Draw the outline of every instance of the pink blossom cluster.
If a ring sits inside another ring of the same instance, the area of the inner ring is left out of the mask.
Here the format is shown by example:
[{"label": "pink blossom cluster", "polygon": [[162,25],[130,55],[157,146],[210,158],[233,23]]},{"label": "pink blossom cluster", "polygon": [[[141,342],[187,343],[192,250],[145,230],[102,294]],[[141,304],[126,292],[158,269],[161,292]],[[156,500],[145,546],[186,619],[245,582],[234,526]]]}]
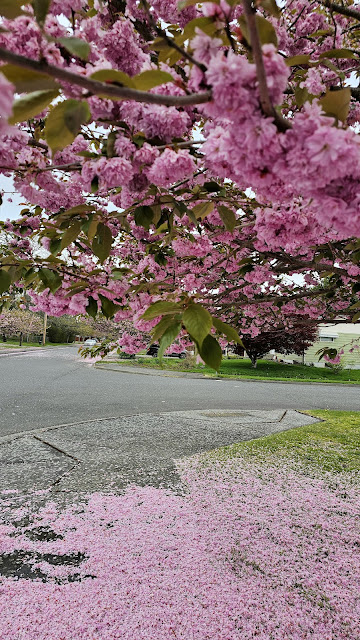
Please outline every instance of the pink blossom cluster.
[{"label": "pink blossom cluster", "polygon": [[0,134],[2,135],[8,130],[9,126],[7,121],[12,112],[12,108],[14,93],[14,88],[12,84],[8,81],[2,73],[0,73]]}]

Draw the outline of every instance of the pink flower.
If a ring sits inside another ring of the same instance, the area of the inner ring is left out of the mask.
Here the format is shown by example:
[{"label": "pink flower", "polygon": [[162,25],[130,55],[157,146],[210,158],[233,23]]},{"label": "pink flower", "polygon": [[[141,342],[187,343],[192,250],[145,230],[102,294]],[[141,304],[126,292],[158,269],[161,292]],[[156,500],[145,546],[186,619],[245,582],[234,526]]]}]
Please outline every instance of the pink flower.
[{"label": "pink flower", "polygon": [[4,75],[0,71],[0,134],[2,134],[9,130],[10,128],[7,121],[9,116],[12,114],[12,107],[14,95],[14,86],[6,79]]},{"label": "pink flower", "polygon": [[177,152],[171,149],[167,148],[154,162],[150,169],[146,170],[146,174],[150,182],[158,186],[165,187],[169,186],[175,182],[192,176],[196,168],[196,166],[193,158],[187,150],[180,150]]}]

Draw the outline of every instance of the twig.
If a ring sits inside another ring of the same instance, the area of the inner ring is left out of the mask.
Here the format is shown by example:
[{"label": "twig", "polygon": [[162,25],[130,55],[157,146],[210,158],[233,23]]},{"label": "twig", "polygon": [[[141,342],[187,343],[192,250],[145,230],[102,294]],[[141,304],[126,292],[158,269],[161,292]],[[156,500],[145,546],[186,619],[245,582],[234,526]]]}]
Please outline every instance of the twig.
[{"label": "twig", "polygon": [[153,94],[126,87],[97,81],[87,77],[76,74],[56,66],[49,64],[44,60],[38,61],[19,55],[0,47],[0,59],[11,64],[24,68],[36,71],[57,79],[83,88],[88,91],[93,95],[106,96],[106,98],[115,100],[120,99],[132,100],[142,103],[181,107],[187,105],[192,105],[209,102],[211,99],[211,91],[181,96],[174,96],[159,94]]},{"label": "twig", "polygon": [[194,57],[184,49],[178,45],[174,40],[169,37],[165,30],[164,30],[157,25],[150,11],[150,8],[146,0],[141,0],[140,3],[144,8],[151,26],[159,36],[164,38],[169,46],[179,52],[181,55],[183,57],[196,66],[202,71],[204,72],[207,70],[206,66],[202,63],[193,58]]}]

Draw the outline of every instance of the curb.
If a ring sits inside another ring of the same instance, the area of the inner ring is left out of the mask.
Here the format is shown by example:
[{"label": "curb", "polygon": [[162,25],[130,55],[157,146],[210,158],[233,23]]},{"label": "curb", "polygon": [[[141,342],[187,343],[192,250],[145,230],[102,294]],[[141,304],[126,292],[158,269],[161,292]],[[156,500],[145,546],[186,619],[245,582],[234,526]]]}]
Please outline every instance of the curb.
[{"label": "curb", "polygon": [[[125,366],[123,367],[113,364],[109,366],[107,364],[95,363],[94,367],[97,369],[120,372],[121,373],[129,373],[135,375],[149,375],[161,377],[185,378],[202,379],[215,379],[219,380],[221,378],[208,378],[202,374],[198,374],[189,372],[181,372],[171,371],[167,370],[166,372],[161,370],[148,368],[147,371],[144,367],[140,372],[141,367],[136,368],[130,365],[129,367]],[[131,368],[136,369],[131,371]]]},{"label": "curb", "polygon": [[360,386],[360,382],[351,384],[338,382],[323,382],[313,381],[291,380],[270,380],[254,378],[237,377],[217,377],[209,376],[205,374],[189,372],[179,372],[167,370],[152,369],[147,367],[142,368],[141,366],[136,367],[132,365],[126,366],[111,364],[107,365],[105,361],[104,363],[95,363],[94,368],[103,370],[114,371],[121,373],[129,373],[135,375],[150,375],[162,377],[185,378],[199,379],[217,381],[249,382],[271,384],[300,385],[311,385],[331,387],[345,387],[352,388]]}]

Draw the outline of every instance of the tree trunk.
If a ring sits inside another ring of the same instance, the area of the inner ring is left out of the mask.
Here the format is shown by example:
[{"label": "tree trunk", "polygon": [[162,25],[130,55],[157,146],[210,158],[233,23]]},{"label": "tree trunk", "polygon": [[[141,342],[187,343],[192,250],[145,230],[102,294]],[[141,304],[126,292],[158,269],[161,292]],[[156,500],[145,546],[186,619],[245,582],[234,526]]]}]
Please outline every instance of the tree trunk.
[{"label": "tree trunk", "polygon": [[22,346],[23,334],[24,333],[20,332],[19,341],[19,346]]},{"label": "tree trunk", "polygon": [[257,367],[257,356],[249,356],[252,364],[252,368],[256,369]]}]

